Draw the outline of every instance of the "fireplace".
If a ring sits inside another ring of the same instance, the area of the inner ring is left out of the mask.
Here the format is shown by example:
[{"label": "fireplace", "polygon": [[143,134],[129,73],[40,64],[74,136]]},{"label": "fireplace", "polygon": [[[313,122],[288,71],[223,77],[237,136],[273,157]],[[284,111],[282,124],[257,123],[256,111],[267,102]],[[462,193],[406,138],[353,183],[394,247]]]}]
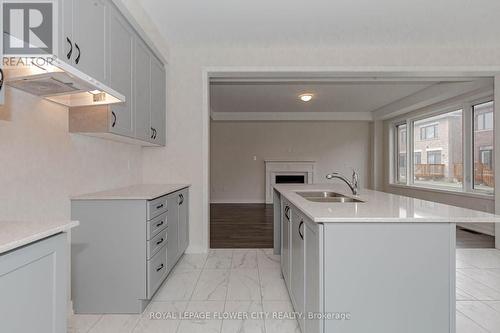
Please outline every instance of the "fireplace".
[{"label": "fireplace", "polygon": [[284,174],[286,175],[276,175],[275,178],[275,184],[305,184],[305,181],[306,175],[288,175]]},{"label": "fireplace", "polygon": [[313,176],[315,165],[315,161],[281,161],[271,160],[273,161],[265,160],[266,174],[266,203],[271,204],[273,200],[273,188],[275,184],[313,184]]}]

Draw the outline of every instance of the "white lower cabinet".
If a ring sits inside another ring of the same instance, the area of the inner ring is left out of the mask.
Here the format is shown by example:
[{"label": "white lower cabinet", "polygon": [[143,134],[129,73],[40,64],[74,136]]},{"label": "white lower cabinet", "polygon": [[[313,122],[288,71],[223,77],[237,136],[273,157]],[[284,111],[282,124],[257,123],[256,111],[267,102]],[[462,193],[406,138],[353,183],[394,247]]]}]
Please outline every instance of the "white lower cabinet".
[{"label": "white lower cabinet", "polygon": [[321,273],[322,257],[323,253],[320,250],[320,230],[319,226],[306,218],[304,225],[305,251],[305,291],[304,314],[306,317],[304,321],[303,327],[303,332],[323,332],[322,327],[322,321],[313,316],[320,314],[323,310],[321,304],[322,298],[320,293],[320,289],[322,284],[322,277]]},{"label": "white lower cabinet", "polygon": [[67,240],[66,234],[62,233],[0,255],[0,332],[33,332],[56,333],[66,333],[67,327],[67,279],[68,273]]},{"label": "white lower cabinet", "polygon": [[323,282],[321,273],[323,253],[321,249],[322,247],[321,226],[307,218],[296,208],[285,199],[281,198],[281,216],[282,230],[281,253],[281,266],[284,279],[295,311],[304,315],[298,320],[302,333],[319,333],[323,332],[323,320],[317,319],[317,315],[323,311],[321,291]]},{"label": "white lower cabinet", "polygon": [[282,229],[281,250],[281,265],[283,277],[288,288],[290,285],[290,249],[291,251],[290,242],[291,221],[292,216],[291,206],[289,202],[283,199],[281,207],[282,209],[281,231]]},{"label": "white lower cabinet", "polygon": [[[291,282],[290,286],[292,299],[293,304],[296,312],[304,312],[305,281],[304,266],[304,254],[305,245],[303,232],[304,224],[304,219],[297,210],[293,210],[292,214],[291,247]],[[298,320],[302,330],[304,329],[304,320]]]},{"label": "white lower cabinet", "polygon": [[77,314],[110,313],[120,314],[131,313],[142,313],[158,289],[184,252],[188,244],[188,187],[150,200],[146,199],[73,199],[71,203],[71,214],[73,219],[81,222],[80,227],[72,233],[72,295],[74,310]]},{"label": "white lower cabinet", "polygon": [[178,193],[174,193],[167,196],[167,205],[168,209],[167,214],[168,225],[167,240],[167,263],[169,271],[174,267],[178,259],[181,254],[179,246],[179,220],[178,197]]},{"label": "white lower cabinet", "polygon": [[187,249],[189,242],[189,202],[188,189],[185,189],[178,192],[178,212],[179,216],[178,219],[179,223],[178,228],[179,241],[178,248],[179,249],[178,256],[179,258],[182,254]]}]

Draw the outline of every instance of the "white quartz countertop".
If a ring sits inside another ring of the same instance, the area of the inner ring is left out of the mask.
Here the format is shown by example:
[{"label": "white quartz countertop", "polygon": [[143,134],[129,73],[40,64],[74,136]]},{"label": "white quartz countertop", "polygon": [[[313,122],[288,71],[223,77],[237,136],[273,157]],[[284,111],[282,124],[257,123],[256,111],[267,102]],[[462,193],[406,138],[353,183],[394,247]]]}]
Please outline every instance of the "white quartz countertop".
[{"label": "white quartz countertop", "polygon": [[189,184],[139,184],[126,187],[91,193],[79,195],[71,197],[72,200],[151,200],[176,191],[189,187]]},{"label": "white quartz countertop", "polygon": [[[429,222],[440,223],[444,222],[459,223],[483,223],[500,222],[500,215],[496,215],[468,209],[382,192],[364,189],[360,189],[357,196],[353,196],[348,187],[343,184],[327,184],[307,185],[276,185],[274,188],[313,221],[320,223],[335,222]],[[309,201],[296,193],[303,191],[331,191],[343,194],[349,197],[353,197],[365,201],[361,203],[326,203]]]},{"label": "white quartz countertop", "polygon": [[62,232],[66,232],[79,225],[79,221],[57,221],[42,220],[38,221],[0,221],[0,254],[37,241],[54,235]]}]

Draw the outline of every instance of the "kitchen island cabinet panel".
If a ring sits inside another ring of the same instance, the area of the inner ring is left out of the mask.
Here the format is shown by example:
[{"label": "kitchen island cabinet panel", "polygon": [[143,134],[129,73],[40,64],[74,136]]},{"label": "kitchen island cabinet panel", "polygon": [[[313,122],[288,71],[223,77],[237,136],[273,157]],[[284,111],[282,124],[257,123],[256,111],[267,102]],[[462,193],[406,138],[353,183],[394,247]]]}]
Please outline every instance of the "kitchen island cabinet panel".
[{"label": "kitchen island cabinet panel", "polygon": [[360,223],[336,223],[324,225],[325,241],[324,245],[325,265],[324,269],[325,283],[324,288],[325,312],[329,313],[344,312],[350,315],[351,320],[325,320],[325,332],[414,332],[454,332],[455,310],[455,224],[420,224]]},{"label": "kitchen island cabinet panel", "polygon": [[62,233],[25,246],[0,255],[0,332],[31,332],[66,333],[67,323],[67,281],[68,271],[67,238],[66,234]]}]

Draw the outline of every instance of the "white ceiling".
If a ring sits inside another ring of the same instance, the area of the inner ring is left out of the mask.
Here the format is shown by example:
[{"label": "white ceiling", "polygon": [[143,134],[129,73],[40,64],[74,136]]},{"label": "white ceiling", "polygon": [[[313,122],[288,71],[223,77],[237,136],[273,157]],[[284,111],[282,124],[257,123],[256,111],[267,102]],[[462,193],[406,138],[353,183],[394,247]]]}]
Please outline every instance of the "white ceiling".
[{"label": "white ceiling", "polygon": [[247,45],[252,43],[267,44],[288,44],[366,45],[387,46],[407,45],[411,46],[428,45],[451,46],[487,46],[500,45],[498,34],[500,30],[500,21],[497,16],[500,11],[500,0],[419,0],[415,1],[401,0],[264,0],[239,1],[231,0],[140,0],[142,5],[171,45],[199,43],[236,44]]},{"label": "white ceiling", "polygon": [[[359,82],[355,83],[338,83],[307,84],[299,83],[212,83],[210,89],[211,112],[344,112],[371,112],[397,100],[404,98],[436,83],[434,82],[408,82],[374,83]],[[314,98],[309,102],[305,103],[298,99],[298,95],[304,93],[314,93]]]}]

